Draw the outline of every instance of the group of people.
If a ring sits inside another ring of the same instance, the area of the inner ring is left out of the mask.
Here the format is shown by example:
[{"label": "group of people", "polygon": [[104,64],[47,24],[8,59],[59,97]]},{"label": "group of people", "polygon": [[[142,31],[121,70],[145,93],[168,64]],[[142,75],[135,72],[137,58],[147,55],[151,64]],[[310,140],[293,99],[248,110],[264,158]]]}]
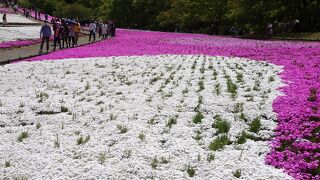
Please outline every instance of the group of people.
[{"label": "group of people", "polygon": [[[48,14],[35,11],[33,12],[34,14],[34,19],[37,20],[41,20],[39,21],[45,20],[43,21],[48,21],[49,16]],[[26,10],[28,9],[23,8],[23,15],[27,18],[31,16],[32,16],[32,11],[30,10]],[[14,6],[14,11],[17,12],[17,5]],[[41,18],[41,15],[44,14],[44,19]],[[51,23],[53,23],[52,21]]]},{"label": "group of people", "polygon": [[96,35],[98,32],[99,38],[106,39],[108,37],[113,37],[115,36],[116,26],[114,21],[108,21],[104,23],[101,20],[99,23],[96,21],[92,21],[89,25],[89,32],[90,30],[89,39],[89,43],[93,37],[93,41],[96,41]]},{"label": "group of people", "polygon": [[298,19],[296,19],[291,21],[285,22],[282,21],[278,22],[276,21],[274,24],[270,23],[267,24],[266,33],[267,35],[271,36],[276,33],[279,34],[288,33],[292,32],[299,33],[300,31],[300,20]]},{"label": "group of people", "polygon": [[[41,28],[40,32],[41,44],[39,53],[41,54],[43,49],[44,43],[46,43],[46,47],[47,53],[49,50],[49,44],[50,38],[53,34],[54,48],[54,52],[59,44],[59,49],[73,47],[78,45],[79,35],[80,37],[81,25],[78,19],[73,20],[67,19],[57,19],[53,18],[51,22],[53,24],[52,29],[48,21],[45,21],[44,25]],[[89,25],[89,32],[90,30],[89,39],[89,43],[93,38],[93,41],[96,41],[96,33],[98,33],[100,38],[105,39],[108,37],[114,37],[116,30],[116,26],[114,21],[109,21],[104,23],[102,22],[97,23],[97,21],[92,21]]]},{"label": "group of people", "polygon": [[50,38],[53,34],[54,43],[54,47],[53,49],[55,52],[57,45],[59,45],[59,49],[73,47],[78,44],[78,41],[81,29],[81,26],[78,20],[56,19],[53,18],[52,22],[53,26],[52,25],[53,32],[52,34],[51,28],[47,20],[45,23],[42,27],[40,31],[40,36],[42,40],[41,43],[40,49],[40,53],[42,53],[43,46],[46,41],[46,47],[47,53],[49,50],[49,44]]}]

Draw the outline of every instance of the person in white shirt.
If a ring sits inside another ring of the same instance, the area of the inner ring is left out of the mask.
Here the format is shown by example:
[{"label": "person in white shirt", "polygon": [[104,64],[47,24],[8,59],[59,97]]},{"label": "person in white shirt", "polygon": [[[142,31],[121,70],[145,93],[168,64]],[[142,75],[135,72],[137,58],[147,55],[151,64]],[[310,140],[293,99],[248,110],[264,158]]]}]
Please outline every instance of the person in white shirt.
[{"label": "person in white shirt", "polygon": [[90,33],[89,38],[89,42],[91,42],[91,38],[93,35],[93,41],[97,40],[96,39],[96,31],[97,27],[95,22],[91,22],[89,25],[89,29]]}]

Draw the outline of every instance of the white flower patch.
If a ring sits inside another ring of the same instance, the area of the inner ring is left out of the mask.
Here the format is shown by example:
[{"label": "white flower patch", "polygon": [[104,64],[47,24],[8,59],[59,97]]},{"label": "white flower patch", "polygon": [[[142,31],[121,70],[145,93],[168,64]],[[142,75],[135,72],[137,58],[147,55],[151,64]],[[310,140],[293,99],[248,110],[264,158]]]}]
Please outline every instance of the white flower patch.
[{"label": "white flower patch", "polygon": [[266,63],[237,58],[216,57],[197,55],[161,55],[159,56],[144,56],[97,58],[73,59],[62,61],[53,61],[12,64],[0,67],[0,160],[6,164],[0,167],[1,179],[16,177],[28,177],[38,179],[153,179],[187,179],[192,177],[196,179],[236,179],[237,177],[245,179],[291,179],[287,174],[264,163],[265,156],[269,151],[268,140],[272,137],[276,122],[276,116],[272,109],[272,101],[281,94],[276,89],[283,85],[277,74],[282,71],[281,67]]},{"label": "white flower patch", "polygon": [[39,26],[25,26],[23,27],[0,27],[0,43],[3,42],[13,41],[17,40],[36,39],[40,37],[40,31],[41,27]]},{"label": "white flower patch", "polygon": [[[24,16],[16,14],[6,14],[7,18],[7,22],[10,23],[36,23],[36,21],[34,21],[24,17]],[[4,14],[0,13],[1,21],[2,23],[2,19],[3,15]]]}]

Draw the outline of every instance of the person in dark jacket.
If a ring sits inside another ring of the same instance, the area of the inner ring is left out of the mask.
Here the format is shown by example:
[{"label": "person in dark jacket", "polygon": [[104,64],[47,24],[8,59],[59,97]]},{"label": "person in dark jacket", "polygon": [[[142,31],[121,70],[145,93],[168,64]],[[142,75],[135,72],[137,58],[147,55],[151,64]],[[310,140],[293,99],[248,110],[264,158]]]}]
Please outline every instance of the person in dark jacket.
[{"label": "person in dark jacket", "polygon": [[46,49],[48,54],[49,50],[49,43],[50,37],[52,34],[51,28],[46,20],[45,23],[41,28],[40,33],[40,38],[42,39],[39,53],[41,54],[42,52],[43,47],[45,40],[46,42]]},{"label": "person in dark jacket", "polygon": [[69,46],[68,42],[69,36],[69,29],[67,23],[63,22],[62,24],[63,24],[62,30],[61,34],[62,32],[62,48],[63,48],[65,47],[64,45],[66,44],[66,48],[70,47]]}]

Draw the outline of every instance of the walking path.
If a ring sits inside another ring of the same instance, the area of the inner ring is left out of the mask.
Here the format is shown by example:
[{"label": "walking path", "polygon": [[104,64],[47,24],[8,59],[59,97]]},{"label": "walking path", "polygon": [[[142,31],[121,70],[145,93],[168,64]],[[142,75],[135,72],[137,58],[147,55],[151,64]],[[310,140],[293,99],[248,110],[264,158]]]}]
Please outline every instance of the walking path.
[{"label": "walking path", "polygon": [[[33,45],[10,49],[0,49],[0,64],[5,64],[18,60],[20,60],[32,57],[37,56],[39,55],[40,43]],[[79,37],[78,44],[79,45],[74,47],[77,47],[85,45],[90,44],[88,41],[88,35],[86,34],[83,35],[85,36]],[[53,52],[53,41],[50,41],[50,49],[49,53]],[[101,40],[98,36],[97,39],[98,41]],[[60,51],[58,47],[56,51]]]}]

